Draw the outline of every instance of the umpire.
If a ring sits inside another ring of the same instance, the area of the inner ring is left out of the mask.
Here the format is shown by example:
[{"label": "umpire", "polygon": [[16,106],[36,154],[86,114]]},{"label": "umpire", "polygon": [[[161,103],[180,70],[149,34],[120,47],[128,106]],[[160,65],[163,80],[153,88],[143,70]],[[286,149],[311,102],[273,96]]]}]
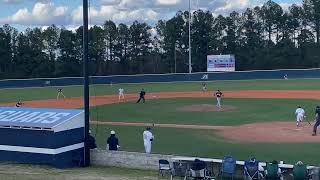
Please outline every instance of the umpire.
[{"label": "umpire", "polygon": [[320,124],[320,106],[317,106],[315,112],[316,116],[315,119],[316,123],[315,123],[313,128],[313,132],[312,136],[316,136],[317,134],[317,128]]},{"label": "umpire", "polygon": [[138,103],[142,100],[143,103],[145,103],[145,95],[146,93],[143,88],[140,93],[139,92],[140,97],[137,102]]}]

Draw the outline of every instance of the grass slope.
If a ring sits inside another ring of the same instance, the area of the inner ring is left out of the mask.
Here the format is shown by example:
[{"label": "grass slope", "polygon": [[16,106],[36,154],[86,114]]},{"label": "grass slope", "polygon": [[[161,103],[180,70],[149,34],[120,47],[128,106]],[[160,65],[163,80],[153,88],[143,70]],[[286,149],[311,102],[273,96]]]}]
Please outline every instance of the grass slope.
[{"label": "grass slope", "polygon": [[84,168],[60,169],[53,168],[53,167],[34,165],[12,164],[0,163],[0,180],[44,180],[42,179],[50,180],[95,180],[99,179],[108,180],[152,180],[159,179],[156,171],[149,171],[126,169],[120,168],[108,167],[92,166]]},{"label": "grass slope", "polygon": [[[209,90],[214,90],[218,89],[227,90],[320,90],[320,84],[318,83],[319,79],[293,79],[291,80],[259,80],[237,81],[217,81],[207,82]],[[137,84],[132,84],[104,85],[92,85],[90,89],[90,95],[96,95],[117,94],[118,88],[120,87],[124,88],[126,93],[136,93],[142,89],[140,88],[145,88],[147,92],[162,92],[193,91],[197,91],[201,90],[201,82],[177,82],[173,83],[159,83]],[[10,89],[0,89],[0,103],[11,102],[15,102],[20,99],[23,101],[41,99],[45,99],[56,98],[57,92],[57,87],[46,87],[42,88],[32,88]],[[63,87],[64,93],[67,97],[77,97],[83,95],[83,90],[82,86],[71,86],[67,87]]]},{"label": "grass slope", "polygon": [[137,122],[156,123],[188,124],[215,125],[236,125],[257,122],[282,121],[290,121],[294,122],[295,118],[294,112],[298,105],[304,106],[310,121],[314,116],[314,108],[317,104],[317,101],[313,100],[272,99],[223,99],[223,104],[236,106],[239,109],[223,112],[184,112],[175,110],[179,107],[187,106],[197,104],[215,104],[216,100],[213,98],[177,98],[175,99],[167,99],[149,100],[144,104],[137,104],[134,102],[116,104],[99,106],[92,109],[91,114],[92,120],[105,121]]}]

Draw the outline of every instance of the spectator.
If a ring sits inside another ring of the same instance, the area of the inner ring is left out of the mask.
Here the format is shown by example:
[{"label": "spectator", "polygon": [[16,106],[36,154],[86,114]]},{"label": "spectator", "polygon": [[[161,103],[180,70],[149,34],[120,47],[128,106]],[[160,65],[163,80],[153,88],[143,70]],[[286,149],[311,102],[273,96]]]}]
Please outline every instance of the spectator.
[{"label": "spectator", "polygon": [[206,168],[206,163],[205,162],[198,159],[195,159],[193,163],[192,162],[192,166],[191,169],[196,171],[201,170]]},{"label": "spectator", "polygon": [[[283,180],[282,172],[280,168],[278,166],[278,169],[277,174],[280,179],[281,180]],[[274,160],[270,163],[273,164],[278,165],[278,162],[275,160]],[[265,173],[267,174],[267,172],[268,174],[267,169]]]},{"label": "spectator", "polygon": [[91,130],[89,130],[89,132],[88,145],[90,149],[96,149],[97,147],[95,139],[91,134]]},{"label": "spectator", "polygon": [[[264,173],[264,169],[261,164],[262,163],[258,163],[258,167],[259,175],[261,178],[264,178],[265,174]],[[256,158],[255,157],[251,157],[250,160],[250,162],[256,162]]]},{"label": "spectator", "polygon": [[117,149],[120,148],[118,139],[115,134],[116,134],[115,131],[112,130],[110,133],[110,136],[107,140],[107,149],[115,151],[119,150]]}]

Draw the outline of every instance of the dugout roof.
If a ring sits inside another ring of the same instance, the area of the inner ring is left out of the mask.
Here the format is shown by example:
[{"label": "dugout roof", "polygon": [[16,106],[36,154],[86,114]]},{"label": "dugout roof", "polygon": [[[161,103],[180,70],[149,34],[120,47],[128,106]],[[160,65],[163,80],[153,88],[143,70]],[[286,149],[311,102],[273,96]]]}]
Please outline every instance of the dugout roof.
[{"label": "dugout roof", "polygon": [[84,110],[66,109],[56,109],[34,108],[22,108],[4,107],[0,107],[0,127],[5,128],[17,128],[32,129],[51,130],[56,132],[61,131],[83,127],[84,127]]}]

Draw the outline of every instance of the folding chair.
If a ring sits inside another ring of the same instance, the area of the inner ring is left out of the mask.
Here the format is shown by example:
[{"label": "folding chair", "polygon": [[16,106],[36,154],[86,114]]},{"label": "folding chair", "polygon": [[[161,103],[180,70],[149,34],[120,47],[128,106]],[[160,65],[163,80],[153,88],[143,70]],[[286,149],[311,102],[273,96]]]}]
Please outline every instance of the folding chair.
[{"label": "folding chair", "polygon": [[244,179],[247,180],[260,180],[259,169],[259,161],[245,161],[244,168]]},{"label": "folding chair", "polygon": [[236,160],[231,156],[225,156],[222,162],[222,164],[219,175],[221,179],[224,177],[229,177],[233,180],[233,177],[235,173],[236,164]]},{"label": "folding chair", "polygon": [[320,167],[315,167],[311,169],[310,177],[311,176],[310,178],[313,180],[320,180]]},{"label": "folding chair", "polygon": [[170,172],[170,176],[172,176],[170,164],[167,160],[163,159],[160,159],[159,162],[159,175],[163,176],[167,173],[168,175]]},{"label": "folding chair", "polygon": [[173,170],[172,174],[171,179],[173,179],[173,177],[182,177],[186,179],[187,172],[188,168],[188,164],[185,162],[173,162]]},{"label": "folding chair", "polygon": [[294,164],[293,171],[293,179],[296,180],[308,180],[309,178],[308,171],[306,165],[298,163],[295,166]]},{"label": "folding chair", "polygon": [[280,180],[281,178],[281,174],[279,174],[279,165],[274,163],[267,163],[266,166],[266,180]]}]

